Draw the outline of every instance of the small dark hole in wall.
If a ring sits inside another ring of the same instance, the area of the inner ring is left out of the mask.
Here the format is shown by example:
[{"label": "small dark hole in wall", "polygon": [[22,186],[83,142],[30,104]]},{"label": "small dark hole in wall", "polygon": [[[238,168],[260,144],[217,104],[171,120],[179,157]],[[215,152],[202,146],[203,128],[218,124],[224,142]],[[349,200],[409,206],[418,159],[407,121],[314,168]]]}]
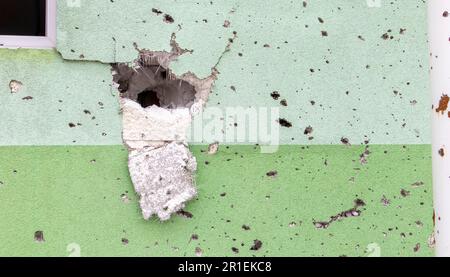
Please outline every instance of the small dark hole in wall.
[{"label": "small dark hole in wall", "polygon": [[148,107],[153,105],[160,106],[160,100],[157,95],[157,92],[156,92],[152,90],[146,90],[138,94],[138,103],[144,108]]}]

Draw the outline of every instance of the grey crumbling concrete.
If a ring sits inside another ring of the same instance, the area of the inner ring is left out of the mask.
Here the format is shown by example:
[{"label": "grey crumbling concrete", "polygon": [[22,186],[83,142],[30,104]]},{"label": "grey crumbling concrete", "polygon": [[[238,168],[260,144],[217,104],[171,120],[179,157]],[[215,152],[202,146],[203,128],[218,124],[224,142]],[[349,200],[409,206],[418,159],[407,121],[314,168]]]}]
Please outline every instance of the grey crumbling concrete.
[{"label": "grey crumbling concrete", "polygon": [[177,76],[170,71],[170,63],[181,55],[193,51],[180,48],[176,41],[173,33],[170,44],[172,48],[171,52],[140,49],[135,45],[140,56],[131,64],[113,64],[113,79],[120,93],[120,104],[123,117],[123,140],[129,151],[129,172],[135,189],[140,198],[140,205],[144,219],[148,219],[156,215],[163,221],[169,219],[171,215],[180,211],[185,207],[185,203],[197,196],[194,177],[197,166],[196,159],[189,150],[187,144],[187,132],[194,116],[202,111],[217,77],[218,73],[214,66],[209,77],[202,79],[190,72]]}]

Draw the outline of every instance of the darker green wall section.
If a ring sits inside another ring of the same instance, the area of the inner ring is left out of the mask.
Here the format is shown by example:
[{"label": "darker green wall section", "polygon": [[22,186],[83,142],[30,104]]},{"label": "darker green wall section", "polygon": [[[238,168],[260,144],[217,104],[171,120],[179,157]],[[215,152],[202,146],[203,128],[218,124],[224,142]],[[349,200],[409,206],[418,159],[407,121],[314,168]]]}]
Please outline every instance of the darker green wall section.
[{"label": "darker green wall section", "polygon": [[[204,146],[193,147],[199,166],[197,180],[200,197],[185,208],[194,215],[191,219],[175,216],[168,222],[163,223],[153,220],[147,222],[142,219],[126,167],[127,153],[123,146],[47,147],[0,147],[0,233],[0,256],[69,256],[73,246],[80,245],[81,256],[193,256],[201,249],[203,256],[368,256],[367,248],[379,247],[381,256],[432,256],[434,251],[427,246],[427,240],[432,231],[432,194],[430,146],[371,145],[367,164],[361,166],[359,158],[364,146],[282,146],[276,154],[261,154],[253,146],[221,146],[218,154],[213,156],[206,155]],[[312,219],[323,220],[351,208],[356,198],[362,199],[366,204],[360,217],[345,218],[330,225],[329,229],[315,229]],[[44,231],[45,242],[39,244],[33,240],[35,231]],[[249,250],[256,239],[262,241],[262,248],[257,251]],[[381,203],[383,195],[391,201],[387,207]],[[271,178],[265,174],[270,171],[277,171],[277,175]],[[409,191],[409,196],[401,196],[401,189]],[[424,182],[419,188],[411,185],[417,182]],[[131,202],[124,201],[126,194]],[[243,224],[251,229],[245,230]]]}]

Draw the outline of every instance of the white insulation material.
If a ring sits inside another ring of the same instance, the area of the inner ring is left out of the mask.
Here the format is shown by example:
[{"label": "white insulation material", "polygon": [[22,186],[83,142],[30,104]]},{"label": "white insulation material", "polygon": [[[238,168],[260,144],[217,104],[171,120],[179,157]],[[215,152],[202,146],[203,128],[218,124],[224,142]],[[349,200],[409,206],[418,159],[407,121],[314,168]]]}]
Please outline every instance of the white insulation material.
[{"label": "white insulation material", "polygon": [[450,0],[428,0],[428,7],[429,38],[430,48],[430,66],[432,97],[433,108],[432,113],[433,139],[432,143],[434,200],[435,212],[435,247],[437,256],[450,256],[450,115],[448,106],[450,91],[450,18],[448,14],[450,11]]},{"label": "white insulation material", "polygon": [[140,197],[140,205],[144,219],[148,219],[155,214],[162,220],[168,220],[172,214],[184,208],[186,202],[192,199],[198,194],[195,186],[194,173],[197,167],[196,161],[185,144],[173,142],[156,149],[143,149],[131,151],[129,155],[129,172],[136,191]]}]

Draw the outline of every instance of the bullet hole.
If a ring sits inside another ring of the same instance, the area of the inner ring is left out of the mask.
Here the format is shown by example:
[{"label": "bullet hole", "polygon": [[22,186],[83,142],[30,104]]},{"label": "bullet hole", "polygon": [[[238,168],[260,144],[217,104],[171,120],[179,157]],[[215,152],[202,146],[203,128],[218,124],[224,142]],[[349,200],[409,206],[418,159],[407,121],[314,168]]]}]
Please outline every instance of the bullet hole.
[{"label": "bullet hole", "polygon": [[232,247],[231,250],[236,254],[240,253],[239,252],[239,249],[235,247]]},{"label": "bullet hole", "polygon": [[417,188],[423,186],[424,184],[424,182],[420,181],[418,181],[410,185],[414,188]]},{"label": "bullet hole", "polygon": [[213,155],[217,153],[219,149],[219,142],[217,142],[210,144],[208,147],[208,153],[209,155]]},{"label": "bullet hole", "polygon": [[449,15],[448,11],[444,11],[443,13],[443,17],[448,17]]},{"label": "bullet hole", "polygon": [[346,145],[350,145],[349,139],[344,137],[342,137],[340,141],[341,141],[342,144]]},{"label": "bullet hole", "polygon": [[271,93],[271,97],[275,100],[278,100],[280,96],[279,92],[278,91],[274,91]]},{"label": "bullet hole", "polygon": [[360,155],[359,160],[361,165],[367,164],[367,158],[368,158],[370,153],[369,148],[367,145],[363,153],[361,154]]},{"label": "bullet hole", "polygon": [[305,1],[304,0],[302,4],[305,9],[307,6],[307,2]]},{"label": "bullet hole", "polygon": [[438,114],[440,111],[442,115],[446,110],[447,110],[450,99],[448,95],[445,94],[441,96],[438,107],[435,110]]},{"label": "bullet hole", "polygon": [[387,33],[385,33],[380,37],[385,40],[393,39],[393,36],[392,36]]},{"label": "bullet hole", "polygon": [[251,229],[250,226],[246,225],[242,225],[242,229],[246,231],[249,231]]},{"label": "bullet hole", "polygon": [[383,195],[380,201],[384,206],[389,206],[390,204],[390,200],[384,195]]},{"label": "bullet hole", "polygon": [[280,102],[281,105],[284,106],[288,106],[287,100],[286,99],[282,99]]},{"label": "bullet hole", "polygon": [[76,124],[72,123],[70,123],[68,124],[70,128],[75,128],[76,126]]},{"label": "bullet hole", "polygon": [[121,195],[121,199],[123,203],[128,204],[130,201],[131,200],[126,193],[125,193]]},{"label": "bullet hole", "polygon": [[324,37],[327,37],[328,36],[328,32],[326,31],[321,31],[321,35]]},{"label": "bullet hole", "polygon": [[255,251],[259,251],[257,250],[261,249],[263,242],[257,239],[255,240],[254,241],[253,246],[251,246],[250,250]]},{"label": "bullet hole", "polygon": [[174,18],[168,14],[164,14],[163,20],[165,23],[169,23],[170,24],[174,23]]},{"label": "bullet hole", "polygon": [[318,229],[325,229],[329,227],[332,223],[336,221],[340,221],[345,218],[354,217],[359,217],[362,212],[358,209],[366,205],[364,201],[360,199],[356,199],[355,201],[354,199],[354,207],[351,209],[341,212],[336,215],[329,217],[331,218],[327,221],[317,221],[313,220],[313,225]]},{"label": "bullet hole", "polygon": [[197,257],[201,257],[203,253],[202,249],[200,247],[196,247],[195,250],[195,254]]},{"label": "bullet hole", "polygon": [[177,215],[182,216],[182,217],[190,219],[193,218],[193,214],[189,212],[184,210],[181,210],[177,212]]},{"label": "bullet hole", "polygon": [[270,171],[266,173],[266,176],[271,177],[276,177],[278,174],[279,173],[275,170],[271,171]]},{"label": "bullet hole", "polygon": [[441,148],[438,150],[438,154],[442,157],[444,157],[445,153],[443,148]]},{"label": "bullet hole", "polygon": [[126,238],[122,238],[121,241],[123,245],[128,245],[129,244],[129,240]]},{"label": "bullet hole", "polygon": [[358,39],[362,40],[360,41],[365,41],[365,39],[360,35],[358,35]]},{"label": "bullet hole", "polygon": [[277,121],[279,121],[279,123],[281,126],[289,128],[292,127],[292,123],[287,120],[283,118],[281,118]]},{"label": "bullet hole", "polygon": [[400,193],[402,197],[408,197],[410,195],[410,191],[404,190],[406,189],[401,189]]},{"label": "bullet hole", "polygon": [[22,89],[23,85],[23,83],[17,80],[11,80],[9,84],[9,86],[11,93],[17,93]]},{"label": "bullet hole", "polygon": [[43,231],[36,231],[34,235],[34,238],[35,242],[40,242],[38,243],[45,242],[44,235]]},{"label": "bullet hole", "polygon": [[156,14],[157,15],[161,15],[163,12],[155,8],[152,8],[152,12]]},{"label": "bullet hole", "polygon": [[199,238],[200,237],[196,234],[192,234],[190,239],[193,240],[198,240]]},{"label": "bullet hole", "polygon": [[309,135],[313,133],[313,127],[309,126],[307,127],[306,127],[304,131],[304,135]]}]

